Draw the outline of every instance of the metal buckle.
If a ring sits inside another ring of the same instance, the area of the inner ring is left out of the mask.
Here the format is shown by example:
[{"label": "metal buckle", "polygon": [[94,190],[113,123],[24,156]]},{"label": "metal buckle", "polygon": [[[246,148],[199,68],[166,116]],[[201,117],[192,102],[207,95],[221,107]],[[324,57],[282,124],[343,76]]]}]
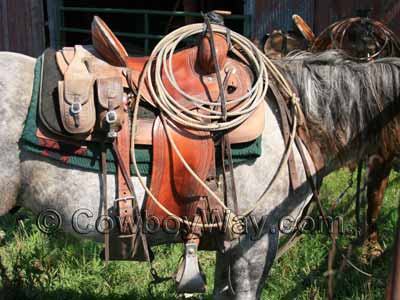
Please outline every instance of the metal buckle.
[{"label": "metal buckle", "polygon": [[75,102],[71,105],[70,109],[71,113],[75,115],[80,113],[82,111],[82,107],[81,103],[77,102]]},{"label": "metal buckle", "polygon": [[[123,208],[124,209],[132,209],[133,211],[133,202],[135,199],[135,197],[131,196],[127,196],[129,197],[118,198],[114,200],[114,210],[118,212],[117,215],[120,216],[119,211],[120,207],[118,205],[119,202],[124,201],[131,201],[131,205],[132,206]],[[120,234],[119,233],[118,238],[128,238],[133,237],[137,235],[137,233],[133,231],[134,232],[123,234],[121,231]],[[134,222],[133,224],[135,225]],[[133,219],[132,220],[133,222]]]},{"label": "metal buckle", "polygon": [[133,196],[129,196],[127,197],[126,197],[114,199],[114,206],[115,204],[116,203],[122,201],[132,200],[133,201],[137,199]]},{"label": "metal buckle", "polygon": [[108,138],[112,138],[112,139],[117,137],[118,135],[117,131],[113,130],[115,129],[110,129],[108,133],[107,132],[107,136]]},{"label": "metal buckle", "polygon": [[106,114],[106,119],[107,123],[111,124],[115,123],[118,119],[118,117],[117,113],[113,110],[112,111],[108,111]]}]

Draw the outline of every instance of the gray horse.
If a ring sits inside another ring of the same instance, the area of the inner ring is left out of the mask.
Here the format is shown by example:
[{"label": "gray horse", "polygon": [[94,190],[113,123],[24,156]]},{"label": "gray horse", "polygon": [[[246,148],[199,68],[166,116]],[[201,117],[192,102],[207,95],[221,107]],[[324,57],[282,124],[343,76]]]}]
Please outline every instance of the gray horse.
[{"label": "gray horse", "polygon": [[[278,67],[298,91],[311,136],[318,141],[325,158],[325,167],[317,172],[320,178],[349,162],[358,159],[376,147],[382,137],[398,140],[396,136],[380,130],[395,118],[400,109],[399,97],[400,89],[400,59],[388,59],[369,64],[358,64],[347,61],[338,52],[328,52],[318,55],[303,54],[280,61]],[[84,208],[94,214],[84,220],[91,226],[102,213],[100,174],[74,169],[20,149],[19,142],[30,102],[33,82],[35,59],[14,53],[0,52],[0,120],[1,124],[0,139],[0,188],[2,192],[0,214],[5,214],[17,204],[38,213],[48,208],[57,210],[63,218],[63,230],[77,234],[72,225],[73,215],[78,210]],[[226,254],[217,253],[214,298],[219,299],[259,299],[278,247],[279,223],[285,215],[298,220],[313,194],[307,182],[305,171],[298,149],[295,147],[294,155],[298,175],[303,184],[295,192],[291,189],[287,167],[273,182],[258,209],[252,213],[255,218],[263,218],[265,227],[257,226],[258,236],[254,237],[254,229],[233,242]],[[265,128],[262,138],[262,156],[252,162],[235,167],[240,212],[252,206],[275,176],[286,148],[282,134],[278,110],[274,99],[267,99]],[[175,240],[176,236],[169,236],[165,233],[147,236],[151,246]],[[109,207],[112,208],[112,200],[115,196],[115,177],[109,174]],[[134,176],[132,180],[142,204],[145,192]],[[80,237],[102,241],[102,235],[94,230]],[[314,173],[315,169],[306,146],[302,145]],[[234,295],[228,287],[228,283],[233,287]]]}]

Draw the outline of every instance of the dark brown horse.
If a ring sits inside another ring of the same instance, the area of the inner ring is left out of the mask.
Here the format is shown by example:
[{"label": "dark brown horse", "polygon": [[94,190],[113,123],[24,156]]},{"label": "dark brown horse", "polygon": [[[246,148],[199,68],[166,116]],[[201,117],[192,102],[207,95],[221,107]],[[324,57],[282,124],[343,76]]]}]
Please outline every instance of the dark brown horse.
[{"label": "dark brown horse", "polygon": [[[319,37],[314,40],[311,47],[311,51],[316,52],[322,51],[328,49],[343,49],[350,59],[362,62],[384,57],[396,57],[400,56],[400,42],[394,33],[382,23],[368,18],[356,17],[334,23],[321,33]],[[377,220],[383,201],[385,191],[387,187],[389,175],[393,165],[393,160],[397,151],[393,144],[389,142],[389,135],[382,139],[377,152],[368,158],[367,191],[368,206],[367,213],[367,235],[364,244],[364,255],[373,257],[378,256],[382,253],[382,249],[378,241]],[[396,135],[400,130],[399,123],[393,123],[388,134]]]},{"label": "dark brown horse", "polygon": [[[300,16],[294,15],[293,20],[296,26],[296,31],[290,32],[274,31],[268,38],[264,47],[265,53],[272,58],[281,58],[294,51],[309,50],[314,53],[332,49],[342,50],[349,59],[356,61],[365,62],[384,57],[400,57],[400,42],[393,32],[380,22],[367,18],[357,17],[344,20],[334,23],[327,28],[316,38],[311,29]],[[393,143],[389,143],[389,134],[397,135],[400,131],[400,124],[393,123],[386,137],[381,138],[379,150],[368,158],[367,187],[367,198],[368,202],[367,215],[367,227],[363,245],[363,260],[366,261],[371,257],[381,256],[383,250],[379,243],[377,223],[378,217],[383,201],[393,163],[397,150]],[[354,169],[355,165],[349,167]]]}]

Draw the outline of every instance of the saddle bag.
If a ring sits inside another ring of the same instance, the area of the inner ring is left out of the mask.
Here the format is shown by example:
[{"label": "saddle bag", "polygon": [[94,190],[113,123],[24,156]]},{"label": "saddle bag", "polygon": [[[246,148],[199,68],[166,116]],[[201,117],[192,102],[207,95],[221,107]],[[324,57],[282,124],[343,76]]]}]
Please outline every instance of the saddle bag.
[{"label": "saddle bag", "polygon": [[73,48],[66,47],[56,53],[57,66],[63,75],[63,79],[58,82],[58,97],[60,116],[63,128],[71,137],[81,140],[95,140],[104,138],[106,134],[109,137],[115,137],[117,132],[121,129],[123,119],[125,114],[123,100],[127,96],[124,92],[124,88],[127,84],[122,72],[122,68],[113,67],[97,57],[90,48],[78,45]]},{"label": "saddle bag", "polygon": [[124,94],[123,85],[119,77],[111,77],[109,78],[99,78],[96,82],[98,102],[98,126],[103,132],[107,132],[109,137],[115,137],[117,132],[121,130],[124,111],[123,110],[123,102]]},{"label": "saddle bag", "polygon": [[74,50],[74,55],[64,74],[64,81],[59,81],[58,85],[58,89],[60,110],[60,114],[63,126],[66,131],[71,134],[88,135],[92,132],[96,121],[96,113],[94,97],[94,82],[95,80],[88,70],[84,61],[85,56],[81,46],[75,46]]}]

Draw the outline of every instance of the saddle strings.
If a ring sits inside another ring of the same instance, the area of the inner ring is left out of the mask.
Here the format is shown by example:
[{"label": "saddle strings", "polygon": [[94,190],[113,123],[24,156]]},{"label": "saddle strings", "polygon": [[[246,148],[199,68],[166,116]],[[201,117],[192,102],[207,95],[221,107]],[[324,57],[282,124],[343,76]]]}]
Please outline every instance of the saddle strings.
[{"label": "saddle strings", "polygon": [[[164,213],[175,218],[180,222],[192,226],[206,228],[214,228],[221,226],[221,222],[212,224],[192,224],[173,213],[161,203],[148,187],[138,168],[135,153],[135,136],[138,117],[138,108],[145,79],[151,95],[156,102],[161,112],[160,116],[164,126],[167,137],[173,149],[184,166],[189,172],[202,186],[225,210],[230,210],[224,203],[193,170],[187,163],[177,147],[166,126],[168,117],[175,122],[189,128],[214,132],[227,130],[237,126],[244,122],[265,98],[268,88],[268,75],[272,76],[288,97],[292,106],[293,121],[290,139],[274,177],[252,207],[241,215],[248,216],[261,205],[265,195],[275,180],[279,177],[287,163],[297,131],[298,117],[301,110],[298,97],[294,94],[289,84],[273,63],[247,38],[231,30],[231,38],[233,43],[237,44],[232,51],[240,58],[250,65],[257,78],[251,89],[244,95],[238,99],[227,101],[227,104],[245,103],[236,111],[228,113],[229,121],[222,122],[222,111],[211,109],[222,104],[202,100],[187,94],[180,88],[173,75],[172,56],[179,43],[184,39],[204,31],[204,24],[200,23],[185,26],[178,29],[165,36],[156,46],[150,56],[138,84],[136,100],[133,106],[133,115],[131,135],[131,155],[134,168],[139,181],[146,193]],[[203,113],[187,109],[177,102],[167,91],[162,81],[163,65],[165,75],[176,90],[187,100],[193,103]],[[226,27],[212,24],[213,32],[226,33]],[[153,77],[152,70],[156,70]],[[236,47],[240,46],[240,52]],[[202,105],[207,105],[210,109]],[[155,62],[155,68],[152,67]]]}]

